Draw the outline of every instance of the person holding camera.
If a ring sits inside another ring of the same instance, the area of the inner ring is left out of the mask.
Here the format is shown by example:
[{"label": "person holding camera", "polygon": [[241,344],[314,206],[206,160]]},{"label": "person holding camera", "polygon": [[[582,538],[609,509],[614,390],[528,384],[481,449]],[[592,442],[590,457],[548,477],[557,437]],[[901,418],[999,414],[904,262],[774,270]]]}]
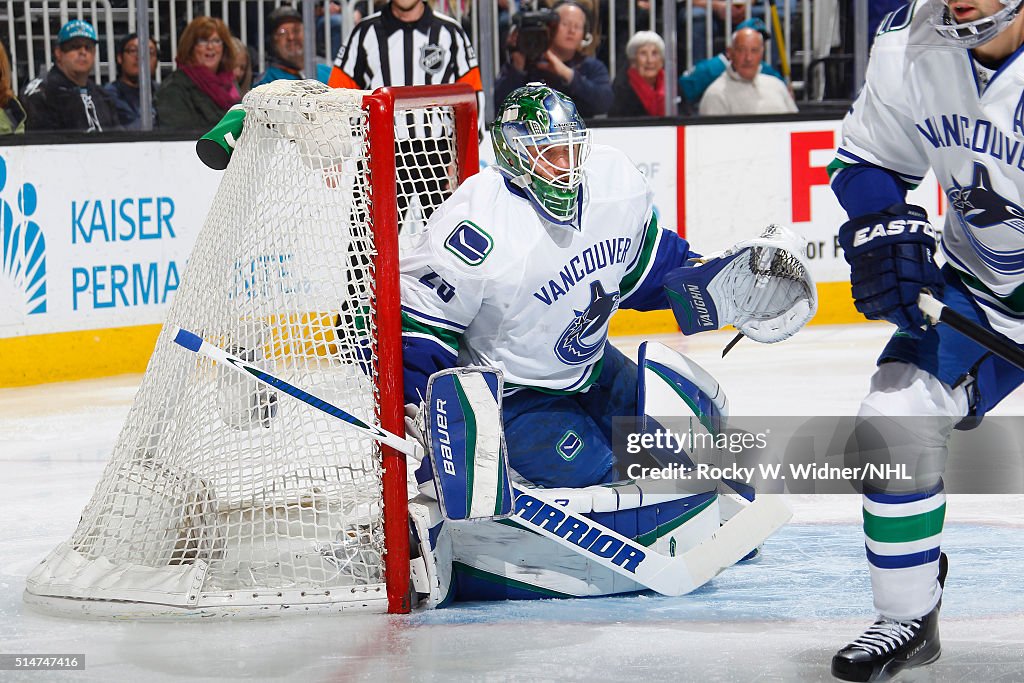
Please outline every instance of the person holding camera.
[{"label": "person holding camera", "polygon": [[[572,98],[580,114],[586,118],[607,113],[614,99],[608,68],[596,58],[584,55],[579,50],[590,40],[591,30],[589,13],[578,3],[568,0],[556,5],[553,11],[526,12],[520,13],[508,40],[508,60],[503,66],[495,85],[495,101],[500,106],[512,91],[531,82],[542,82]],[[546,48],[543,40],[546,34],[547,38]]]}]

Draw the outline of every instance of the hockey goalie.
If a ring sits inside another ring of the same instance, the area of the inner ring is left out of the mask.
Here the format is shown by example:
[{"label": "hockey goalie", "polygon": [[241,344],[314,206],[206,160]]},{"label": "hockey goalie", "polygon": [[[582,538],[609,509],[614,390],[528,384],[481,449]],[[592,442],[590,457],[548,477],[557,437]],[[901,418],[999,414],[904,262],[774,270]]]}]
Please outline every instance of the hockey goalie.
[{"label": "hockey goalie", "polygon": [[[501,109],[491,135],[498,164],[476,174],[475,95],[468,89],[348,92],[310,81],[278,81],[255,89],[196,147],[208,165],[227,167],[108,465],[71,537],[57,545],[26,577],[25,603],[56,614],[113,618],[253,617],[346,611],[410,611],[410,580],[421,605],[437,607],[455,600],[608,595],[650,589],[669,596],[688,593],[748,554],[789,517],[779,499],[711,481],[629,481],[612,447],[613,421],[646,431],[664,417],[690,418],[710,433],[726,429],[727,403],[715,380],[691,361],[658,344],[644,344],[635,363],[607,342],[609,320],[618,308],[672,309],[684,335],[731,325],[756,342],[777,342],[799,331],[816,309],[815,291],[795,236],[778,226],[719,254],[700,257],[677,234],[658,225],[646,180],[621,152],[593,144],[570,98],[535,83],[515,91]],[[433,169],[452,194],[398,232],[394,158],[405,153],[396,123],[420,116],[439,122],[441,161]],[[407,480],[402,453],[415,459],[417,486]],[[690,452],[666,463],[677,467],[700,454]]]},{"label": "hockey goalie", "polygon": [[[593,596],[652,590],[668,595],[686,594],[759,547],[790,515],[783,502],[735,482],[630,481],[613,451],[613,419],[626,418],[626,429],[656,429],[660,418],[684,418],[712,433],[727,429],[727,400],[715,379],[695,363],[659,343],[643,343],[635,363],[608,342],[608,323],[619,307],[644,311],[671,308],[684,335],[731,325],[757,342],[774,343],[795,334],[816,311],[816,291],[802,257],[803,239],[776,225],[720,254],[701,257],[676,232],[659,227],[648,182],[622,152],[594,144],[570,97],[535,82],[511,93],[490,131],[497,164],[467,178],[424,224],[399,234],[402,355],[407,441],[362,423],[381,440],[414,457],[418,494],[408,503],[413,540],[411,575],[420,603],[434,608],[458,600]],[[233,413],[264,428],[273,419],[276,401],[233,396]],[[216,128],[199,146],[208,164],[223,168],[231,153],[232,139]],[[697,454],[685,452],[667,464],[664,454],[648,453],[655,463],[690,466]],[[338,342],[358,346],[357,337],[339,316]],[[225,118],[224,127],[242,131],[240,114]],[[351,275],[366,268],[358,258],[348,261]],[[338,188],[325,173],[322,183]]]},{"label": "hockey goalie", "polygon": [[[786,513],[765,509],[722,523],[755,498],[748,490],[721,495],[715,482],[686,486],[625,481],[612,448],[612,416],[672,416],[691,417],[721,430],[728,406],[717,382],[695,363],[661,345],[647,343],[634,363],[607,341],[609,320],[617,309],[672,309],[684,335],[731,325],[757,342],[777,342],[797,332],[816,311],[816,292],[801,256],[802,240],[778,226],[715,257],[701,258],[681,236],[658,225],[651,191],[641,172],[617,149],[591,144],[590,134],[569,97],[535,82],[513,92],[500,109],[491,133],[497,164],[468,179],[434,214],[422,230],[400,234],[404,383],[408,433],[429,451],[416,473],[422,494],[409,504],[419,549],[413,572],[419,591],[431,607],[456,599],[495,599],[607,595],[653,588],[669,595],[687,592],[751,551],[775,528],[768,521]],[[703,553],[709,569],[694,566]],[[695,563],[675,562],[687,554]]]}]

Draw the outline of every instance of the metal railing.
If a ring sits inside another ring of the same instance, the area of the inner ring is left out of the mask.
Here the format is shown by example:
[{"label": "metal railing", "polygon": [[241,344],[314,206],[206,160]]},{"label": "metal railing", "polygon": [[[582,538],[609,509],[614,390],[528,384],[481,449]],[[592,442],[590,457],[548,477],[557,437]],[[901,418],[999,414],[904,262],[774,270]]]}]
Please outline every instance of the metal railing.
[{"label": "metal railing", "polygon": [[[97,54],[94,76],[101,83],[116,78],[114,47],[119,36],[136,30],[141,16],[148,16],[149,35],[162,44],[156,79],[176,68],[177,46],[180,31],[197,16],[217,16],[227,21],[232,32],[255,53],[254,74],[265,70],[268,56],[265,35],[269,12],[283,4],[303,5],[305,0],[273,0],[272,5],[250,0],[148,0],[139,8],[134,0],[126,0],[127,7],[111,7],[111,0],[5,0],[7,43],[13,67],[13,85],[18,92],[25,83],[21,79],[39,76],[52,66],[52,49],[57,28],[71,18],[82,18],[95,25],[103,48]],[[697,45],[708,58],[729,42],[735,23],[729,13],[719,22],[705,14],[703,30],[695,33],[696,9],[691,2],[671,0],[648,0],[646,13],[637,10],[637,0],[594,0],[591,4],[606,16],[596,16],[592,33],[607,44],[607,62],[612,77],[625,66],[621,54],[629,36],[639,30],[658,30],[670,47],[682,42],[683,50],[667,49],[665,72],[679,74],[694,65]],[[792,66],[792,84],[804,100],[822,99],[822,76],[814,78],[814,93],[806,90],[808,77],[833,48],[841,0],[775,0],[781,31],[774,30],[770,0],[734,0],[746,17],[762,17],[772,34],[781,33],[785,62]],[[492,72],[482,74],[485,86],[491,84],[504,59],[504,47],[501,43],[495,0],[431,0],[437,10],[460,20],[469,19],[470,36],[481,57],[481,66]],[[341,46],[332,34],[332,14],[339,25],[340,42],[345,42],[355,24],[353,10],[357,0],[307,0],[322,11],[322,59],[329,64]],[[862,78],[867,42],[863,17],[858,16],[858,45],[844,47],[850,58],[862,53],[854,78]],[[549,4],[538,0],[511,0],[511,14]],[[666,98],[671,102],[666,112],[676,113],[675,78]],[[780,63],[778,39],[770,49],[774,63]],[[623,27],[618,9],[622,5],[626,19]],[[340,6],[340,12],[332,12],[332,6]],[[307,33],[318,29],[307,25]]]},{"label": "metal railing", "polygon": [[[5,0],[7,35],[5,43],[8,49],[12,68],[12,86],[17,93],[24,83],[20,82],[19,66],[26,65],[28,77],[25,82],[45,73],[52,65],[52,48],[56,38],[56,31],[51,27],[55,24],[58,28],[71,19],[82,19],[88,21],[96,28],[100,41],[104,46],[106,59],[97,59],[94,68],[94,77],[99,83],[105,73],[110,80],[116,77],[116,67],[113,56],[116,38],[114,34],[115,13],[108,0],[61,0],[54,2],[47,0]],[[43,47],[41,60],[36,48],[37,44]]]},{"label": "metal railing", "polygon": [[[116,78],[117,70],[114,54],[117,40],[123,35],[137,32],[138,25],[136,0],[127,0],[127,7],[112,8],[110,0],[4,0],[6,35],[4,42],[8,49],[13,68],[12,85],[17,93],[26,82],[44,74],[53,64],[52,52],[59,27],[70,19],[84,19],[95,27],[102,46],[97,55],[93,76],[99,84]],[[160,81],[162,75],[176,68],[177,46],[181,30],[197,16],[236,17],[229,25],[233,34],[255,51],[257,58],[253,66],[254,73],[263,72],[267,62],[267,44],[263,37],[267,20],[264,3],[247,0],[201,0],[179,3],[174,0],[149,0],[148,4],[149,34],[158,44],[169,43],[159,51],[163,57],[158,63],[156,81]],[[325,61],[331,62],[340,47],[333,38],[331,15],[336,14],[340,19],[340,34],[343,41],[354,27],[353,10],[357,0],[316,0],[324,13],[322,32]],[[250,15],[255,18],[255,31],[250,35]],[[276,0],[266,13],[284,3]],[[339,13],[332,12],[332,4],[342,6]]]}]

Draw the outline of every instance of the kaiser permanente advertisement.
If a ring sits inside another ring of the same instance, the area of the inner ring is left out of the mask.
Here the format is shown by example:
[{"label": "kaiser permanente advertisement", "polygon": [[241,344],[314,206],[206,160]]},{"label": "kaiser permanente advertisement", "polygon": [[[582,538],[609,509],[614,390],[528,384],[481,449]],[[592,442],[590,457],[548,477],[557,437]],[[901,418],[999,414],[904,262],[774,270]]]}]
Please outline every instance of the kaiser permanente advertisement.
[{"label": "kaiser permanente advertisement", "polygon": [[2,213],[3,265],[0,282],[0,338],[18,336],[161,323],[166,305],[175,292],[196,236],[208,210],[220,175],[204,167],[194,155],[194,143],[142,142],[0,148],[0,209]]}]

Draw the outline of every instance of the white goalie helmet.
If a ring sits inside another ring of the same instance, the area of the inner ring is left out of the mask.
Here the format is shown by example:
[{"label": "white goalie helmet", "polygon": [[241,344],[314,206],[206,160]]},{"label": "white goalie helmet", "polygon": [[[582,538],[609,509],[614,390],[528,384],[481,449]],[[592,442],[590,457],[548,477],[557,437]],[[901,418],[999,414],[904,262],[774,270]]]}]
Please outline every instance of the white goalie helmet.
[{"label": "white goalie helmet", "polygon": [[571,98],[541,83],[530,83],[513,91],[502,104],[491,132],[497,168],[515,184],[525,190],[540,213],[547,219],[560,224],[572,223],[577,217],[580,189],[584,179],[583,167],[590,150],[590,133]]},{"label": "white goalie helmet", "polygon": [[955,23],[949,9],[949,2],[945,0],[934,2],[934,16],[932,22],[935,29],[942,37],[952,44],[968,49],[972,49],[989,41],[1009,27],[1024,6],[1024,0],[1000,0],[1003,8],[989,16],[963,23]]}]

